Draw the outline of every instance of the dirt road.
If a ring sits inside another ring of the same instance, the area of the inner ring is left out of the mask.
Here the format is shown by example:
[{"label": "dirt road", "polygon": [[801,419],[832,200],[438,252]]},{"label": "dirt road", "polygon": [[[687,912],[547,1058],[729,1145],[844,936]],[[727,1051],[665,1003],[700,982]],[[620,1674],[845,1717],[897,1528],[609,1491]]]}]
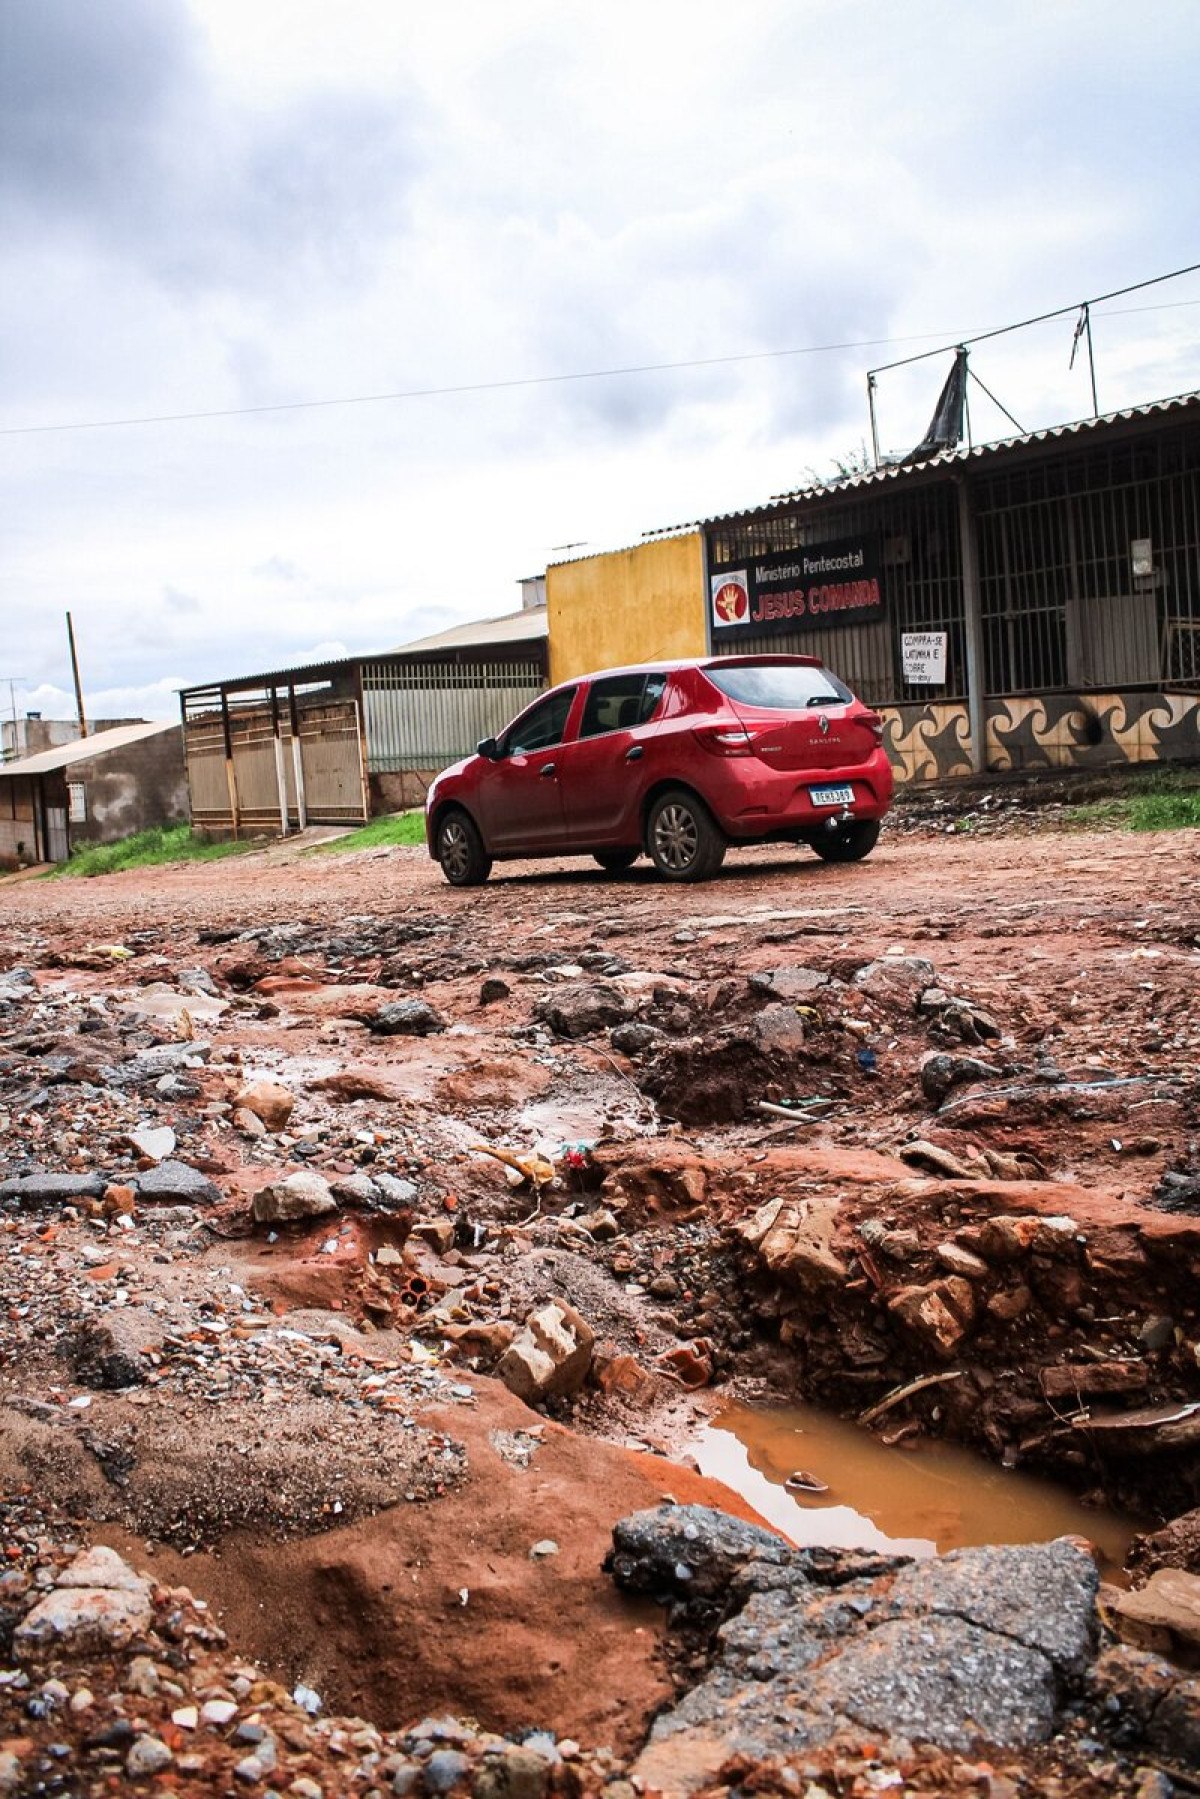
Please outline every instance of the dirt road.
[{"label": "dirt road", "polygon": [[[426,1708],[467,1712],[499,1731],[534,1723],[629,1756],[694,1663],[665,1658],[660,1613],[619,1596],[599,1567],[616,1518],[662,1496],[745,1513],[735,1496],[668,1460],[721,1392],[814,1399],[872,1424],[890,1443],[941,1435],[1163,1518],[1200,1503],[1200,1160],[1198,1154],[1200,903],[1194,838],[1024,831],[976,836],[914,829],[849,869],[778,849],[733,855],[711,885],[669,889],[642,866],[616,880],[580,863],[500,866],[486,888],[461,894],[415,849],[317,856],[287,845],[219,863],[0,888],[0,1217],[4,1232],[0,1477],[19,1498],[19,1566],[47,1587],[85,1517],[88,1535],[210,1600],[240,1652],[393,1730]],[[179,1791],[204,1790],[229,1733],[188,1770],[183,1738],[166,1731]],[[369,1791],[372,1767],[342,1787],[322,1773],[328,1740],[303,1738],[319,1791]],[[1064,1791],[1120,1790],[1117,1761],[1096,1788],[1086,1768]],[[571,1777],[590,1790],[618,1765],[596,1761]]]},{"label": "dirt road", "polygon": [[[316,855],[286,844],[243,859],[138,871],[91,881],[23,883],[0,892],[0,927],[82,931],[165,923],[181,928],[267,922],[305,915],[328,922],[357,909],[379,913],[434,909],[450,920],[463,914],[523,931],[539,929],[551,916],[585,907],[599,922],[614,917],[664,927],[715,911],[848,906],[876,916],[881,930],[911,930],[952,917],[957,932],[992,937],[978,925],[1006,924],[1024,904],[1070,931],[1086,925],[1102,932],[1111,912],[1197,923],[1197,849],[1191,833],[1023,833],[981,837],[929,833],[887,837],[867,862],[849,867],[823,864],[805,852],[771,849],[736,852],[715,882],[699,888],[667,888],[644,863],[616,882],[582,860],[499,864],[486,887],[466,892],[449,889],[422,850],[371,850],[350,856]],[[1031,934],[1027,925],[1011,934],[1024,940]]]}]

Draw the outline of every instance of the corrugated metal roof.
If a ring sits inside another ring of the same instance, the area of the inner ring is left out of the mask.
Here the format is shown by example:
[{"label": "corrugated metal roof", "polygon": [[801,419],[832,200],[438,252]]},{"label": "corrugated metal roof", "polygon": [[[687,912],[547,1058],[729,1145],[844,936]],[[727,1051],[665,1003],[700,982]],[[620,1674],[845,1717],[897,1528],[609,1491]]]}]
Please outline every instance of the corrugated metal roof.
[{"label": "corrugated metal roof", "polygon": [[364,664],[406,655],[458,648],[544,641],[548,636],[546,607],[533,607],[497,618],[473,621],[430,636],[385,649],[359,653],[298,665],[282,665],[272,670],[193,684],[180,690],[181,697],[219,695],[221,689],[231,692],[328,679],[332,674]]},{"label": "corrugated metal roof", "polygon": [[40,775],[96,758],[159,734],[181,729],[177,721],[145,721],[95,733],[68,744],[59,746],[16,761],[0,764],[0,777]]},{"label": "corrugated metal roof", "polygon": [[[542,640],[548,636],[547,607],[539,606],[524,609],[498,618],[472,621],[426,637],[406,643],[384,653],[389,656],[451,648]],[[367,661],[373,658],[361,656],[352,660]]]},{"label": "corrugated metal roof", "polygon": [[837,493],[852,492],[894,481],[912,474],[961,465],[1036,444],[1050,443],[1080,436],[1115,424],[1200,407],[1200,391],[1194,390],[1184,394],[1109,413],[982,444],[945,451],[923,461],[892,464],[825,484],[772,496],[770,504],[788,503]]},{"label": "corrugated metal roof", "polygon": [[571,566],[580,563],[601,559],[606,556],[623,554],[642,548],[647,542],[657,542],[676,537],[693,535],[700,528],[696,522],[644,531],[639,542],[620,544],[590,552],[587,556],[576,558],[563,558],[547,565],[547,569]]},{"label": "corrugated metal roof", "polygon": [[1030,446],[1071,439],[1117,425],[1200,408],[1200,390],[1193,391],[1117,411],[1007,438],[944,452],[923,461],[894,464],[817,485],[772,496],[768,502],[670,527],[663,535],[698,530],[750,517],[773,508],[862,492],[1017,451]]}]

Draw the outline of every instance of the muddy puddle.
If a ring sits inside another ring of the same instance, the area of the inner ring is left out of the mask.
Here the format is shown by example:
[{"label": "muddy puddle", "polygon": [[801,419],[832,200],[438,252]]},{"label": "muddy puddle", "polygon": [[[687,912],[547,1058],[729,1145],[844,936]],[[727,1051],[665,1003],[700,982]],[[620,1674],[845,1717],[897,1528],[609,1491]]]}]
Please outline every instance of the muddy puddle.
[{"label": "muddy puddle", "polygon": [[561,1155],[563,1146],[580,1142],[590,1144],[607,1135],[635,1136],[647,1134],[653,1129],[654,1111],[648,1101],[630,1105],[626,1094],[608,1092],[600,1082],[595,1097],[571,1096],[527,1103],[519,1114],[517,1132],[542,1154]]},{"label": "muddy puddle", "polygon": [[[1100,1549],[1104,1577],[1122,1582],[1121,1570],[1137,1521],[1109,1509],[1089,1507],[1051,1481],[993,1466],[965,1449],[939,1443],[891,1449],[861,1427],[809,1407],[761,1409],[732,1402],[720,1408],[690,1448],[703,1474],[722,1479],[795,1543],[891,1550],[921,1556],[970,1545],[1033,1543],[1068,1534],[1085,1536]],[[828,1489],[822,1493],[795,1489],[796,1476],[812,1477]]]}]

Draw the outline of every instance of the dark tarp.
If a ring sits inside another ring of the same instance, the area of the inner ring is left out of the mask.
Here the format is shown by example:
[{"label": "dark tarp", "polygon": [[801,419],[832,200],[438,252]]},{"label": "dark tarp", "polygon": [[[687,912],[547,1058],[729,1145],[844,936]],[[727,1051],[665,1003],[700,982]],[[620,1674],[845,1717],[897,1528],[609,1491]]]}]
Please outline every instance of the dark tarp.
[{"label": "dark tarp", "polygon": [[914,450],[901,459],[902,464],[923,461],[943,451],[955,448],[962,441],[967,375],[967,350],[961,347],[957,352],[952,369],[944,384],[925,436]]}]

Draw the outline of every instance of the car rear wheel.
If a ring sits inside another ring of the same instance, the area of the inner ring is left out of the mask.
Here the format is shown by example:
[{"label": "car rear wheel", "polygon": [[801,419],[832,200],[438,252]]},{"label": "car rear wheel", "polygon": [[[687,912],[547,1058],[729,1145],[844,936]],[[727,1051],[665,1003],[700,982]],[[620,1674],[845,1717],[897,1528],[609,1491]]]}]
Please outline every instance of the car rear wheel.
[{"label": "car rear wheel", "polygon": [[638,858],[640,851],[636,849],[612,849],[594,852],[594,858],[601,868],[610,873],[617,874],[624,872],[631,868]]},{"label": "car rear wheel", "polygon": [[469,815],[459,809],[447,813],[439,823],[436,840],[437,858],[447,881],[458,888],[477,885],[486,881],[492,867],[492,859],[487,855],[477,827]]},{"label": "car rear wheel", "polygon": [[675,882],[696,882],[708,879],[717,873],[724,859],[727,843],[708,810],[693,794],[681,789],[665,791],[653,804],[647,823],[647,850],[658,871],[665,879]]},{"label": "car rear wheel", "polygon": [[879,838],[881,827],[879,821],[865,820],[853,820],[839,825],[833,830],[825,830],[808,835],[807,842],[823,860],[841,863],[859,861],[871,853]]}]

